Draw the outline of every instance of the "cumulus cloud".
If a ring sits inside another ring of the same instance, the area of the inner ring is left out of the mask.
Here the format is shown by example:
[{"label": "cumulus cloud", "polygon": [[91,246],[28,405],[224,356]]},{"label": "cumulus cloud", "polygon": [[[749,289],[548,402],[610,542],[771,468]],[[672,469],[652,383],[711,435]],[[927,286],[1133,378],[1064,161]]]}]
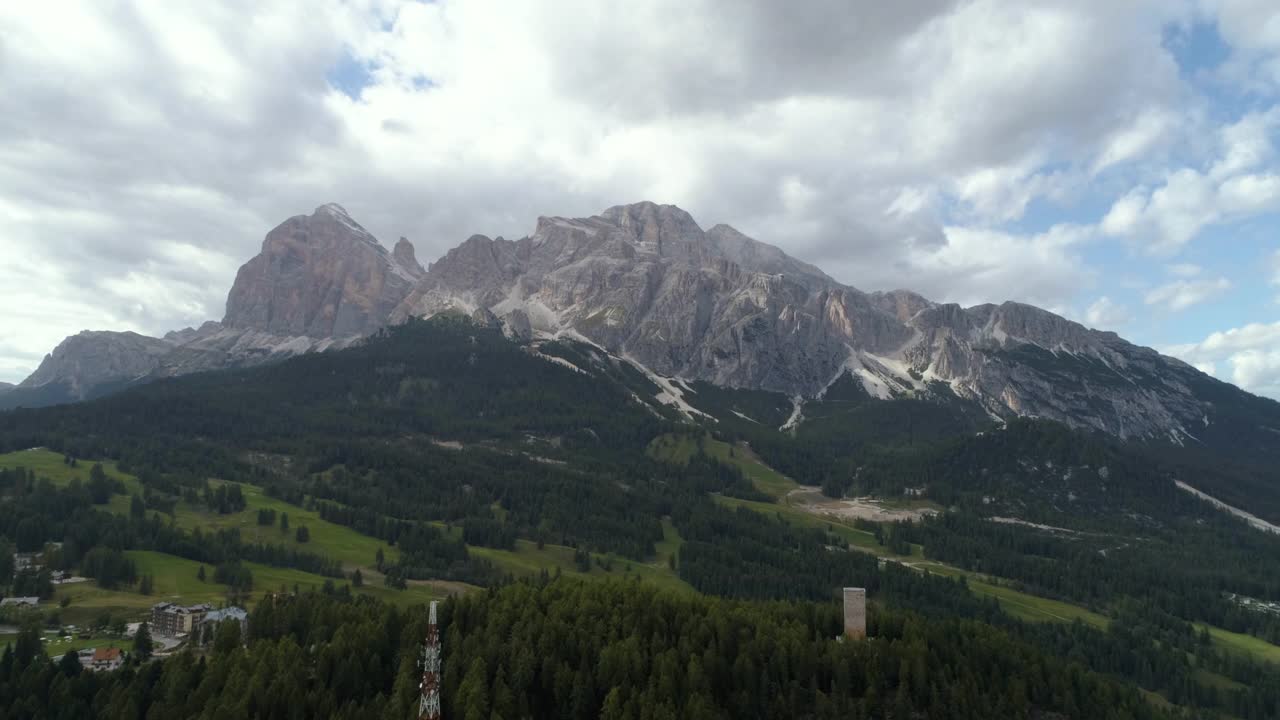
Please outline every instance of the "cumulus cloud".
[{"label": "cumulus cloud", "polygon": [[1102,329],[1113,329],[1127,324],[1132,319],[1129,309],[1115,302],[1106,296],[1101,296],[1087,308],[1085,315],[1085,322],[1092,327]]},{"label": "cumulus cloud", "polygon": [[[724,221],[868,290],[906,286],[940,300],[970,303],[1018,299],[1061,310],[1099,280],[1085,249],[1107,233],[1182,248],[1207,224],[1273,209],[1280,182],[1269,172],[1275,116],[1261,110],[1221,131],[1206,161],[1176,172],[1148,167],[1200,135],[1199,105],[1166,41],[1167,30],[1200,14],[1243,13],[1239,7],[1201,8],[1190,0],[868,3],[665,0],[649,3],[370,0],[200,3],[0,4],[0,209],[6,244],[0,280],[0,316],[0,379],[19,380],[60,337],[87,327],[155,333],[219,316],[235,267],[253,254],[270,226],[327,201],[339,201],[380,238],[410,237],[429,261],[474,232],[518,236],[531,231],[538,214],[589,215],[611,205],[645,199],[680,204],[705,226]],[[1034,208],[1068,202],[1096,182],[1118,192],[1106,220],[1019,225]],[[1262,59],[1271,46],[1242,19],[1240,46]]]},{"label": "cumulus cloud", "polygon": [[1161,305],[1172,311],[1180,311],[1219,296],[1232,288],[1232,282],[1223,276],[1215,279],[1193,280],[1179,280],[1159,286],[1146,293],[1144,300],[1147,305]]},{"label": "cumulus cloud", "polygon": [[1199,343],[1171,346],[1163,351],[1212,374],[1218,369],[1227,368],[1220,377],[1255,393],[1280,398],[1280,323],[1256,323],[1211,334]]},{"label": "cumulus cloud", "polygon": [[1168,173],[1157,187],[1137,186],[1115,201],[1101,222],[1101,230],[1108,235],[1136,240],[1154,254],[1170,255],[1180,251],[1207,226],[1280,209],[1280,176],[1266,169],[1275,154],[1271,138],[1280,124],[1280,112],[1274,108],[1265,112],[1250,113],[1219,131],[1216,159],[1206,170],[1184,167]]}]

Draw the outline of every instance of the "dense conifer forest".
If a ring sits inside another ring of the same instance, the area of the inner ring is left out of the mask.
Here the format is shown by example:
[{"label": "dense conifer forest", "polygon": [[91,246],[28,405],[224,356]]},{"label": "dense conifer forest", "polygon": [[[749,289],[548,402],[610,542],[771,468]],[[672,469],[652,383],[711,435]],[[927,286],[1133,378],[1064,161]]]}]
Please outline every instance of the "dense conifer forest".
[{"label": "dense conifer forest", "polygon": [[[13,717],[411,717],[424,610],[399,608],[342,591],[350,568],[301,541],[305,526],[287,529],[298,544],[263,541],[236,528],[188,531],[174,521],[178,502],[218,515],[245,510],[241,482],[396,549],[396,560],[376,563],[392,589],[420,579],[458,581],[488,588],[446,603],[445,702],[450,717],[844,717],[1033,718],[1280,717],[1280,669],[1210,642],[1206,625],[1280,643],[1277,616],[1245,607],[1239,598],[1280,603],[1280,537],[1263,534],[1175,488],[1171,479],[1191,477],[1206,490],[1259,489],[1259,511],[1280,506],[1280,492],[1261,483],[1255,458],[1212,464],[1193,453],[1121,442],[1044,422],[1019,420],[998,428],[973,408],[940,393],[888,401],[871,399],[852,381],[834,384],[795,433],[775,430],[792,410],[786,397],[695,384],[691,401],[720,420],[692,424],[652,398],[659,390],[635,369],[579,343],[546,343],[539,350],[591,370],[578,372],[456,317],[396,327],[357,347],[261,367],[164,380],[79,405],[0,413],[0,452],[44,446],[74,458],[110,459],[139,481],[125,511],[109,507],[126,489],[96,467],[83,482],[56,485],[26,469],[0,469],[0,582],[10,595],[51,596],[50,570],[75,570],[107,589],[141,582],[127,552],[154,551],[207,565],[220,582],[251,588],[246,562],[305,571],[333,579],[328,592],[264,599],[253,611],[247,638],[110,673],[79,673],[60,657],[44,658],[29,632],[9,646],[0,669],[0,705]],[[833,529],[766,510],[777,499],[703,445],[711,439],[761,455],[769,465],[834,497],[869,493],[898,498],[909,488],[944,512],[916,523],[867,523],[884,545],[872,555]],[[629,566],[661,564],[692,593],[658,590],[633,579],[593,583],[539,576],[518,583],[484,557],[483,550],[513,551],[519,542],[567,546],[581,570],[596,554]],[[1101,622],[1028,623],[969,587],[976,578],[1091,610]],[[837,591],[846,585],[869,589],[874,640],[840,643]],[[659,436],[685,438],[695,450],[685,463],[669,462],[647,450]],[[41,571],[16,571],[11,553],[37,550],[61,542]],[[259,509],[256,524],[286,528],[287,517]],[[658,552],[670,531],[678,540],[664,562]],[[927,571],[928,563],[945,563],[958,578]]]},{"label": "dense conifer forest", "polygon": [[[871,616],[872,639],[860,642],[838,640],[842,621],[836,603],[744,603],[662,592],[634,582],[544,581],[519,583],[444,604],[440,621],[447,651],[443,697],[445,716],[470,719],[523,717],[620,720],[650,718],[870,718],[874,717],[1033,718],[1056,712],[1071,718],[1167,718],[1135,691],[1070,661],[1059,660],[980,622],[929,618],[910,612],[880,610]],[[422,607],[402,611],[366,598],[354,600],[337,595],[307,594],[266,599],[251,614],[247,644],[233,622],[220,627],[211,648],[109,673],[82,672],[78,660],[46,657],[29,630],[0,657],[0,702],[8,717],[21,718],[410,718],[417,709],[418,640],[426,634]]]}]

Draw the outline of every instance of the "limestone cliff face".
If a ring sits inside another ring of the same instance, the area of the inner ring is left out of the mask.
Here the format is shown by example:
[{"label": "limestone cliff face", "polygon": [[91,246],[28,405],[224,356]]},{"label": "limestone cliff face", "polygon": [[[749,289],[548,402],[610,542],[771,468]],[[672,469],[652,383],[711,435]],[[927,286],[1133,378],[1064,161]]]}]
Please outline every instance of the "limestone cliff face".
[{"label": "limestone cliff face", "polygon": [[72,401],[91,396],[95,389],[151,379],[275,360],[307,352],[345,347],[385,324],[390,313],[424,273],[409,242],[402,238],[390,254],[337,204],[327,204],[308,214],[289,218],[266,235],[261,253],[241,267],[227,301],[226,319],[168,333],[164,338],[152,338],[129,332],[85,332],[66,339],[0,406]]},{"label": "limestone cliff face", "polygon": [[[320,338],[359,336],[379,328],[415,282],[414,274],[394,257],[337,204],[321,205],[311,216],[293,216],[267,234],[260,253],[240,268],[228,299],[223,325],[230,328],[249,328],[281,335]],[[404,240],[400,255],[413,259],[412,247]]]},{"label": "limestone cliff face", "polygon": [[290,218],[267,234],[260,254],[241,267],[227,302],[226,319],[154,339],[130,333],[85,333],[66,340],[22,386],[27,388],[60,383],[82,398],[96,385],[248,364],[349,345],[384,325],[447,311],[462,313],[522,341],[551,336],[580,338],[662,375],[816,398],[841,376],[852,375],[871,394],[883,397],[944,392],[977,402],[995,417],[1039,416],[1128,437],[1186,438],[1209,422],[1208,401],[1200,396],[1208,377],[1178,361],[1031,306],[1014,303],[971,307],[936,303],[907,290],[869,294],[838,283],[818,269],[722,224],[704,232],[689,214],[675,206],[641,203],[614,207],[590,218],[541,217],[531,235],[515,241],[474,235],[423,270],[405,238],[389,253],[338,205],[323,205],[310,215]]},{"label": "limestone cliff face", "polygon": [[147,376],[156,370],[173,347],[170,342],[130,332],[86,331],[64,339],[42,362],[34,373],[16,387],[20,390],[31,390],[59,384],[70,399],[84,399],[93,387]]},{"label": "limestone cliff face", "polygon": [[516,241],[474,236],[436,262],[392,314],[392,322],[449,310],[471,313],[486,311],[504,322],[513,336],[570,334],[585,339],[664,375],[815,397],[842,374],[853,374],[872,395],[883,397],[947,390],[984,406],[993,416],[1035,415],[1130,437],[1183,437],[1203,416],[1202,404],[1190,389],[1189,366],[1034,307],[1015,303],[968,308],[932,302],[908,290],[869,294],[838,283],[818,269],[722,224],[704,232],[688,213],[674,206],[642,203],[611,208],[592,218],[540,217],[532,235]]}]

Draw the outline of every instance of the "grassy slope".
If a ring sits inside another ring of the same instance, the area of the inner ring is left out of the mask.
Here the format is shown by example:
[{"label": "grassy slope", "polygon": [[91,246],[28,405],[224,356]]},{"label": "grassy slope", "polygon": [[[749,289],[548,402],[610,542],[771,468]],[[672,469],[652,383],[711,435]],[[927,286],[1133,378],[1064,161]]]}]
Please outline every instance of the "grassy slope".
[{"label": "grassy slope", "polygon": [[[601,577],[633,575],[666,588],[691,591],[691,587],[677,576],[668,563],[670,557],[677,552],[682,542],[678,532],[668,519],[662,522],[664,538],[657,544],[655,561],[647,563],[640,563],[624,558],[614,557],[593,553],[591,570],[585,574],[579,571],[574,560],[574,548],[546,543],[541,550],[533,541],[517,539],[515,551],[508,551],[468,545],[469,551],[478,557],[490,560],[503,572],[518,577],[535,575],[544,570],[568,575]],[[600,565],[601,561],[609,561],[613,568],[607,572]],[[455,534],[461,532],[461,528],[455,527],[449,531]]]},{"label": "grassy slope", "polygon": [[[858,528],[838,520],[821,517],[791,506],[774,503],[752,501],[716,495],[715,500],[722,505],[729,507],[744,507],[768,515],[775,515],[795,526],[828,530],[847,541],[856,549],[887,558],[908,559],[908,556],[895,555],[877,542],[873,533]],[[911,557],[917,558],[922,557],[920,548],[915,546]]]},{"label": "grassy slope", "polygon": [[[382,547],[389,563],[398,560],[398,551],[376,539],[359,533],[349,528],[322,520],[317,513],[267,496],[259,487],[245,484],[240,486],[247,502],[244,511],[222,515],[209,511],[203,506],[179,501],[175,508],[175,521],[179,527],[190,530],[197,528],[207,531],[238,527],[245,541],[289,546],[322,554],[340,561],[349,569],[359,567],[367,573],[374,567],[377,548]],[[0,467],[24,466],[35,471],[38,477],[47,477],[57,485],[67,485],[75,476],[86,482],[92,461],[80,461],[78,467],[73,469],[64,464],[61,455],[47,450],[37,449],[0,455]],[[277,527],[264,527],[257,524],[258,509],[275,509],[278,518],[281,513],[289,513],[290,531],[282,534]],[[134,476],[123,473],[111,462],[102,462],[107,475],[121,480],[131,493],[141,493],[141,486]],[[122,514],[129,512],[129,496],[115,495],[106,509]],[[295,538],[296,527],[306,526],[310,534],[310,543],[298,543]]]},{"label": "grassy slope", "polygon": [[1072,622],[1077,619],[1099,628],[1105,628],[1109,621],[1105,616],[1072,604],[1032,595],[1012,589],[974,573],[938,563],[918,563],[914,566],[933,573],[954,577],[965,577],[969,588],[975,593],[991,597],[999,601],[1003,608],[1012,615],[1028,621]]},{"label": "grassy slope", "polygon": [[[85,639],[74,637],[70,640],[65,640],[55,633],[45,631],[44,636],[44,648],[46,655],[52,658],[59,658],[70,650],[74,651],[86,648],[109,647],[118,647],[128,650],[132,645],[132,639],[104,636]],[[0,633],[0,649],[11,643],[17,638],[16,633]]]},{"label": "grassy slope", "polygon": [[[188,604],[205,602],[219,604],[225,601],[227,587],[213,581],[213,568],[206,566],[206,581],[201,581],[196,577],[201,563],[158,552],[133,550],[125,552],[136,564],[139,573],[154,576],[154,589],[152,595],[143,595],[131,589],[105,590],[93,581],[57,586],[53,603],[65,596],[71,598],[71,604],[61,612],[64,622],[79,624],[91,623],[103,610],[135,619],[142,616],[153,604],[163,601],[177,601]],[[302,589],[323,587],[326,577],[293,569],[246,563],[253,575],[254,587],[251,597],[255,600],[267,593],[292,588],[296,584]],[[443,597],[445,593],[436,590],[430,586],[411,586],[407,591],[396,591],[371,583],[354,592],[373,595],[400,604],[410,604]],[[334,579],[340,585],[347,581]]]},{"label": "grassy slope", "polygon": [[[923,556],[920,546],[913,547],[911,557],[891,554],[869,532],[786,505],[717,497],[716,501],[731,507],[746,507],[762,513],[775,513],[795,525],[830,530],[859,550],[912,564],[930,572],[966,576],[971,591],[994,598],[1012,615],[1030,621],[1069,622],[1078,619],[1096,627],[1106,627],[1107,618],[1082,607],[1014,590],[996,580],[938,563],[918,563]],[[264,495],[258,487],[243,485],[247,510],[222,517],[180,502],[176,514],[180,527],[224,528],[241,527],[242,537],[297,545],[291,532],[286,538],[273,528],[260,528],[256,522],[257,508],[269,508],[289,513],[292,528],[307,524],[312,538],[308,549],[339,559],[348,566],[367,568],[366,577],[377,583],[377,574],[372,571],[372,558],[381,541],[320,519],[317,514]],[[105,607],[142,612],[168,591],[188,602],[218,601],[225,593],[223,586],[194,587],[196,562],[148,552],[164,560],[156,570],[138,568],[156,576],[156,593],[152,596],[101,590],[93,582],[67,587],[74,604],[63,612],[68,623],[82,614],[76,610],[91,609],[94,615]],[[532,541],[519,540],[513,552],[473,546],[469,550],[515,576],[534,575],[543,570],[578,575],[571,547],[547,545],[540,551]],[[656,562],[644,564],[613,558],[613,571],[607,572],[594,562],[588,576],[633,575],[664,586],[686,590],[691,589],[670,570],[666,559],[680,547],[679,535],[668,521],[664,521],[664,541],[659,544]],[[729,444],[706,437],[705,451],[723,462],[738,466],[757,488],[784,503],[786,494],[798,484],[759,462],[748,450],[736,447],[731,455]],[[92,462],[80,461],[77,468],[66,467],[60,454],[44,450],[30,450],[0,455],[0,468],[22,465],[59,484],[69,483],[74,476],[86,481]],[[1280,647],[1260,639],[1210,626],[1210,635],[1216,646],[1280,664]],[[295,585],[320,587],[325,578],[299,571],[252,564],[257,592]],[[654,440],[649,450],[657,458],[686,463],[697,449],[692,437],[666,435]],[[403,605],[446,594],[438,588],[417,583],[401,593],[371,583],[363,591]],[[106,473],[121,480],[131,492],[141,490],[136,478],[119,471],[113,462],[102,462]],[[128,497],[115,496],[109,508],[117,512],[128,512]],[[388,559],[396,557],[394,548],[383,548]],[[174,579],[162,580],[168,570]]]},{"label": "grassy slope", "polygon": [[[241,490],[246,500],[246,508],[242,511],[225,515],[209,512],[201,507],[179,502],[175,510],[177,526],[189,529],[199,527],[205,530],[238,528],[244,541],[282,545],[319,553],[340,561],[348,569],[359,567],[366,573],[375,567],[375,555],[381,546],[388,563],[398,561],[398,549],[344,526],[322,520],[318,513],[268,496],[259,487],[241,484]],[[258,509],[268,509],[276,511],[276,526],[261,526],[257,524]],[[306,526],[310,535],[309,543],[297,543],[296,528]],[[278,525],[282,513],[288,513],[290,528],[288,532],[280,532]]]},{"label": "grassy slope", "polygon": [[[246,510],[225,515],[209,512],[205,507],[180,501],[175,508],[175,524],[184,529],[200,528],[205,531],[239,527],[242,539],[295,547],[338,559],[350,570],[359,567],[371,583],[380,583],[380,576],[374,568],[374,557],[381,546],[389,563],[398,560],[398,549],[346,527],[322,520],[317,513],[268,496],[258,487],[242,483],[241,489],[246,501]],[[539,551],[533,542],[521,540],[514,551],[468,546],[476,556],[488,559],[504,572],[517,576],[533,575],[543,570],[577,574],[572,548],[548,545]],[[0,455],[0,467],[24,466],[60,485],[69,484],[75,476],[86,481],[92,462],[81,461],[75,470],[65,465],[61,454],[38,449]],[[644,564],[614,559],[611,574],[594,564],[590,575],[618,575],[629,563],[637,576],[667,587],[690,589],[668,568],[667,557],[679,543],[678,535],[667,522],[663,530],[667,535],[656,562]],[[284,569],[253,565],[256,587],[278,589],[281,583],[319,586],[324,580],[318,576]],[[114,463],[104,462],[103,466],[108,475],[120,479],[131,492],[142,492],[136,478],[119,471]],[[277,526],[267,527],[257,525],[257,511],[264,508],[277,511]],[[129,497],[117,494],[105,509],[122,514],[129,512]],[[307,526],[311,536],[308,543],[296,543],[295,528]],[[289,514],[290,531],[282,534],[277,527],[281,513]],[[366,588],[366,592],[397,598],[397,594],[380,586]],[[156,571],[157,595],[161,594],[160,573]],[[427,591],[437,596],[444,593],[427,585]],[[422,600],[411,592],[405,602]],[[202,589],[188,585],[186,590],[198,593]],[[204,602],[203,596],[197,594],[192,602]],[[449,586],[464,589],[471,587],[459,583]],[[194,565],[188,574],[194,582]],[[455,538],[462,528],[453,527]],[[215,597],[221,597],[224,590],[218,590]]]},{"label": "grassy slope", "polygon": [[1232,632],[1218,627],[1197,624],[1196,628],[1208,627],[1212,643],[1220,648],[1250,655],[1258,659],[1280,664],[1280,647],[1250,635]]},{"label": "grassy slope", "polygon": [[[935,562],[919,562],[923,557],[922,547],[913,545],[911,557],[892,554],[876,542],[872,534],[847,524],[814,515],[787,504],[784,491],[774,503],[748,501],[735,498],[716,496],[716,501],[728,507],[745,507],[766,514],[774,514],[795,525],[828,530],[848,541],[852,547],[888,559],[906,562],[920,569],[941,574],[965,577],[971,591],[996,599],[1007,612],[1018,618],[1035,622],[1071,622],[1077,619],[1098,628],[1105,628],[1109,621],[1107,617],[1080,606],[1019,591],[1006,586],[999,578],[992,578]],[[1210,636],[1217,647],[1250,655],[1256,659],[1280,664],[1280,647],[1255,637],[1209,626]],[[687,437],[676,443],[674,436],[665,436],[652,444],[649,451],[657,457],[685,463],[695,450],[695,443]],[[728,444],[709,439],[705,443],[708,452],[726,460]],[[730,460],[741,467],[754,462],[749,453],[736,452]],[[744,473],[753,478],[772,471],[760,465],[755,474],[743,467]],[[911,505],[913,501],[901,500],[904,505]]]},{"label": "grassy slope", "polygon": [[[781,498],[799,486],[796,482],[760,462],[748,448],[734,446],[707,436],[704,441],[705,452],[720,461],[739,468],[758,490],[775,498]],[[684,465],[696,452],[698,443],[689,435],[664,435],[655,439],[648,447],[652,457]]]}]

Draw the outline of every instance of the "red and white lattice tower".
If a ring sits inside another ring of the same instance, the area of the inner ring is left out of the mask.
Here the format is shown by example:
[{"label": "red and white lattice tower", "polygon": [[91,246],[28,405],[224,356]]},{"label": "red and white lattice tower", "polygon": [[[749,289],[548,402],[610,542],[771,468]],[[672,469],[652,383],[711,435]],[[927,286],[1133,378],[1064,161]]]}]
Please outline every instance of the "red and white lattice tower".
[{"label": "red and white lattice tower", "polygon": [[420,720],[440,720],[442,716],[440,696],[441,652],[441,645],[437,619],[437,602],[433,600],[430,604],[428,630],[422,654],[423,674],[420,687],[421,693],[419,716]]}]

